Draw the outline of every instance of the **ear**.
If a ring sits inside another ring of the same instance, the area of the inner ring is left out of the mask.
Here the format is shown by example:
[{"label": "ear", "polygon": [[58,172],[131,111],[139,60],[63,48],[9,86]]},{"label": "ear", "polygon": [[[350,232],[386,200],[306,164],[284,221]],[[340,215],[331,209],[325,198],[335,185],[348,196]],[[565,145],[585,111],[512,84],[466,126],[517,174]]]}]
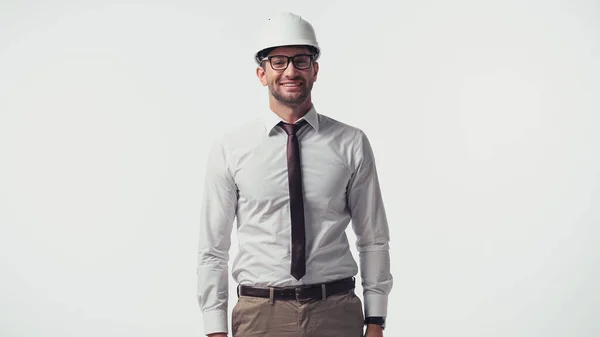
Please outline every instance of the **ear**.
[{"label": "ear", "polygon": [[314,81],[318,80],[317,79],[317,77],[319,69],[319,64],[318,62],[314,62],[313,66],[314,72]]},{"label": "ear", "polygon": [[259,80],[263,86],[265,86],[269,83],[267,83],[266,72],[264,68],[260,65],[256,67],[256,74]]}]

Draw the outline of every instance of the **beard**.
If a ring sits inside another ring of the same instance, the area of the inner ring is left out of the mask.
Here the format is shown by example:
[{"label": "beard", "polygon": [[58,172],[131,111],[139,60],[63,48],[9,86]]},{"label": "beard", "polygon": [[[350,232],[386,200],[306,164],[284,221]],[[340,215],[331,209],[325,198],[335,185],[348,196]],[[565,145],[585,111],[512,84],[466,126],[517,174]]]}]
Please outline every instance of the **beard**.
[{"label": "beard", "polygon": [[286,93],[282,92],[281,87],[278,83],[272,82],[268,84],[269,89],[272,96],[278,101],[287,106],[294,107],[301,105],[309,96],[313,87],[313,83],[302,79],[304,83],[300,92],[296,93]]}]

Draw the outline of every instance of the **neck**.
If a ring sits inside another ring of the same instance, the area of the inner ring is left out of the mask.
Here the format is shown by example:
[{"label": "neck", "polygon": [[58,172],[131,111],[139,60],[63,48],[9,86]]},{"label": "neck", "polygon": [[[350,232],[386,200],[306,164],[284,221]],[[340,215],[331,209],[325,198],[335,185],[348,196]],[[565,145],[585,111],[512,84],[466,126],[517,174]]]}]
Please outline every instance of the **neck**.
[{"label": "neck", "polygon": [[282,119],[286,122],[292,124],[305,115],[312,107],[312,103],[310,97],[300,104],[296,106],[285,105],[280,102],[276,100],[271,96],[269,102],[270,109]]}]

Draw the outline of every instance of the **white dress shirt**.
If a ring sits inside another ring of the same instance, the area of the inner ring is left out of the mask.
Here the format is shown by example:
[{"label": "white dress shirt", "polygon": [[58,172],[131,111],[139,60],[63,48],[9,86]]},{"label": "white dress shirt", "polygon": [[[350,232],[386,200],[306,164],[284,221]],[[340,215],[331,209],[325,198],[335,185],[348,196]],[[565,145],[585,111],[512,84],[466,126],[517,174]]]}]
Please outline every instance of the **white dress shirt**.
[{"label": "white dress shirt", "polygon": [[326,282],[357,275],[358,267],[351,253],[345,231],[350,222],[356,234],[363,290],[365,316],[387,316],[387,301],[393,282],[390,267],[388,226],[372,149],[365,133],[359,129],[318,113],[314,107],[303,117],[308,123],[297,132],[300,150],[303,183],[306,241],[306,275],[298,281],[290,274],[291,234],[286,146],[288,136],[277,124],[282,120],[272,111],[266,112],[264,117],[247,123],[243,127],[228,133],[214,144],[207,163],[201,214],[198,266],[198,300],[202,312],[205,333],[228,332],[228,269],[231,232],[236,217],[239,252],[233,261],[232,276],[237,283],[256,287],[301,285]]}]

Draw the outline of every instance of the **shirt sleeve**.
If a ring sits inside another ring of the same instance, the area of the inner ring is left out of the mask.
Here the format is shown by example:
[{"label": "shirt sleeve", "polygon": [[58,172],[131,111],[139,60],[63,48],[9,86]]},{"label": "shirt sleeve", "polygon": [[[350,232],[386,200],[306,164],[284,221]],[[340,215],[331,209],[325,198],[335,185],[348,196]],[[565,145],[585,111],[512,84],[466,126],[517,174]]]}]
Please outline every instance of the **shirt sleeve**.
[{"label": "shirt sleeve", "polygon": [[353,163],[354,171],[348,185],[347,197],[349,210],[352,217],[352,227],[357,237],[356,247],[359,253],[359,263],[363,290],[365,317],[380,316],[386,317],[388,298],[393,285],[393,278],[390,271],[389,236],[389,230],[380,188],[374,155],[369,140],[364,132],[359,131]]},{"label": "shirt sleeve", "polygon": [[197,298],[202,314],[205,334],[221,332],[228,333],[228,274],[229,252],[231,244],[231,234],[237,207],[237,189],[228,162],[228,156],[222,142],[215,142],[211,149],[206,167],[203,196],[201,204],[201,208],[197,273]]}]

